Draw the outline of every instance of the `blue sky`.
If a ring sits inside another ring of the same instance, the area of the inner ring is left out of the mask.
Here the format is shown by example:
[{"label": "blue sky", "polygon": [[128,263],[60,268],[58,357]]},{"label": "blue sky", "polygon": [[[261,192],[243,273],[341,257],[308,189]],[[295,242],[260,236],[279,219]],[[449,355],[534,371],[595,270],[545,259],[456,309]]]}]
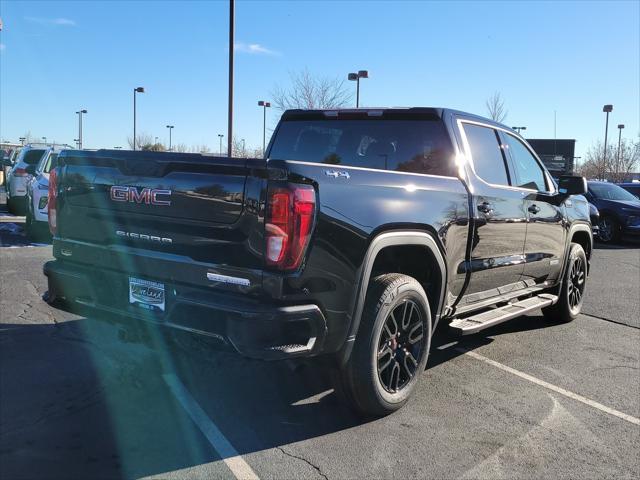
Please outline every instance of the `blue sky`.
[{"label": "blue sky", "polygon": [[[251,146],[261,146],[262,115],[256,100],[267,99],[276,84],[287,85],[289,72],[307,68],[311,73],[344,78],[348,72],[368,68],[371,78],[362,81],[361,104],[368,106],[446,106],[486,115],[485,101],[494,91],[501,91],[509,112],[505,124],[526,125],[529,138],[554,138],[554,109],[557,113],[557,138],[577,138],[577,155],[582,157],[590,145],[604,136],[603,103],[614,104],[609,129],[617,136],[616,124],[625,123],[624,136],[636,140],[640,134],[640,2],[438,2],[238,1],[236,8],[236,41],[235,132]],[[77,109],[88,108],[84,123],[85,148],[124,146],[132,130],[132,88],[142,85],[147,92],[138,97],[138,130],[167,140],[166,124],[174,124],[174,142],[196,145],[206,144],[217,151],[218,133],[226,133],[227,97],[228,3],[224,1],[73,1],[69,2],[0,0],[0,15],[4,24],[0,39],[0,138],[14,140],[26,132],[70,143],[77,137]],[[270,127],[277,121],[277,111],[269,111]]]}]

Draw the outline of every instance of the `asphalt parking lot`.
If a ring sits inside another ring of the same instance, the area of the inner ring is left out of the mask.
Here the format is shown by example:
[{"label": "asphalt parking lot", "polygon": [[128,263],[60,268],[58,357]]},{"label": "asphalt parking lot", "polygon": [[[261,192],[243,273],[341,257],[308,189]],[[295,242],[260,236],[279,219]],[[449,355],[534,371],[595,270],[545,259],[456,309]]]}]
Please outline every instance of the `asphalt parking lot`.
[{"label": "asphalt parking lot", "polygon": [[47,287],[41,264],[52,256],[50,245],[31,243],[23,234],[21,221],[7,217],[0,197],[0,477],[5,478],[370,478],[640,478],[640,249],[636,243],[595,250],[583,315],[568,325],[547,324],[539,312],[460,340],[440,333],[434,341],[428,367],[411,402],[402,410],[384,419],[359,419],[338,401],[326,372],[312,365],[256,362],[214,350],[187,337],[168,338],[147,325],[125,334],[120,324],[87,312],[72,314],[49,307],[40,299]]}]

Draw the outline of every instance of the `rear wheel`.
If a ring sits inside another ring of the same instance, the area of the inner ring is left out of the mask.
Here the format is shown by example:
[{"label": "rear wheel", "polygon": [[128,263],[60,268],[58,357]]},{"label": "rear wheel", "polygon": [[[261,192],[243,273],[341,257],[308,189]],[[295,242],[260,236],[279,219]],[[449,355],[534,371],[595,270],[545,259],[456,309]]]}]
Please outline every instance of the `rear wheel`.
[{"label": "rear wheel", "polygon": [[382,416],[397,410],[407,402],[417,383],[419,376],[425,369],[430,345],[432,323],[429,305],[426,293],[418,281],[406,275],[393,273],[379,276],[370,283],[359,329],[352,354],[341,374],[341,386],[346,397],[359,412],[368,415]]},{"label": "rear wheel", "polygon": [[572,243],[566,272],[561,284],[559,299],[556,304],[543,309],[543,313],[546,318],[557,323],[566,323],[575,319],[580,313],[584,298],[587,276],[587,260],[586,255],[581,245],[576,243]]}]

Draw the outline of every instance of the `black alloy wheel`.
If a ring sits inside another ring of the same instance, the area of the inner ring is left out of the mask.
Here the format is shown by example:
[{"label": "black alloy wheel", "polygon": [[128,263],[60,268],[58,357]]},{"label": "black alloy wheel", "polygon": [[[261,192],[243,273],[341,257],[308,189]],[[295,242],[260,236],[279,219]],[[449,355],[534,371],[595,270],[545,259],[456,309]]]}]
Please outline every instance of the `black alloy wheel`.
[{"label": "black alloy wheel", "polygon": [[391,393],[395,393],[403,389],[417,373],[417,369],[424,351],[424,346],[422,340],[424,336],[423,320],[418,306],[411,299],[406,299],[401,303],[391,310],[380,333],[378,344],[377,367],[379,379],[385,390]]},{"label": "black alloy wheel", "polygon": [[586,283],[586,265],[582,257],[578,256],[571,261],[571,268],[567,285],[567,290],[569,306],[573,310],[577,308],[581,305],[582,300]]}]

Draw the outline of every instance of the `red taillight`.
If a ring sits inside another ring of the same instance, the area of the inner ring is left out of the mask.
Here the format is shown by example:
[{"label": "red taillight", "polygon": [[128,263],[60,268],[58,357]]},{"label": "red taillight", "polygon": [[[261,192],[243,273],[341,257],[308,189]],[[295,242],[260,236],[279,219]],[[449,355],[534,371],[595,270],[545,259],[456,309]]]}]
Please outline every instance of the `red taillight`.
[{"label": "red taillight", "polygon": [[275,267],[281,270],[293,270],[299,267],[310,238],[314,220],[316,195],[313,187],[309,185],[290,185],[286,187],[268,189],[267,209],[265,226],[266,234],[266,249],[265,256],[267,265]]},{"label": "red taillight", "polygon": [[28,175],[26,169],[22,168],[16,168],[13,172],[13,176],[18,177],[23,177]]},{"label": "red taillight", "polygon": [[57,169],[55,168],[50,171],[49,177],[48,194],[48,217],[49,229],[52,235],[55,235],[57,230],[57,212],[56,208],[57,204]]}]

